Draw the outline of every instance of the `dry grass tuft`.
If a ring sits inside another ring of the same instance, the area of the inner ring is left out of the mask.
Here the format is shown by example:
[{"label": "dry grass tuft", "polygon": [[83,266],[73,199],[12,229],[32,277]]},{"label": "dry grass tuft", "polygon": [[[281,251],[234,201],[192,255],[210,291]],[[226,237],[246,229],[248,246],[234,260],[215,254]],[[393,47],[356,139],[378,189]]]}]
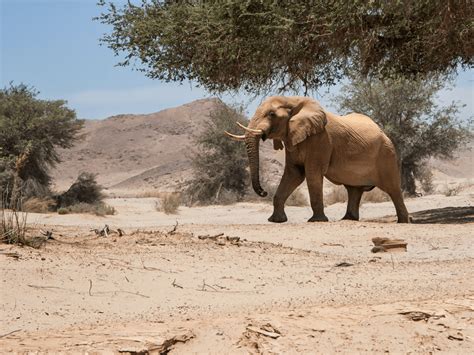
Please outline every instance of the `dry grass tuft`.
[{"label": "dry grass tuft", "polygon": [[[347,202],[348,198],[346,188],[342,185],[335,185],[329,193],[324,196],[325,206],[329,206],[336,203],[343,203]],[[372,191],[364,192],[362,196],[361,203],[376,203],[385,202],[390,200],[389,196],[385,192],[375,187]]]},{"label": "dry grass tuft", "polygon": [[308,200],[304,193],[299,189],[296,189],[289,197],[285,204],[288,206],[292,206],[301,207],[308,206]]},{"label": "dry grass tuft", "polygon": [[167,193],[156,190],[145,190],[147,191],[138,192],[134,194],[131,196],[129,197],[144,198],[161,198],[166,197]]},{"label": "dry grass tuft", "polygon": [[338,203],[342,203],[347,202],[347,192],[344,186],[342,185],[334,185],[331,191],[324,196],[324,204],[325,206],[329,206]]},{"label": "dry grass tuft", "polygon": [[75,213],[85,213],[94,214],[98,216],[112,215],[116,212],[114,207],[108,205],[102,202],[94,203],[96,204],[90,204],[81,202],[67,207],[62,207],[57,210],[58,214],[62,215],[66,214]]},{"label": "dry grass tuft", "polygon": [[[252,190],[249,194],[245,196],[244,200],[250,202],[266,202],[271,203],[273,202],[273,198],[276,192],[278,185],[267,185],[265,188],[268,194],[267,196],[263,198],[256,195]],[[287,206],[292,206],[301,207],[308,206],[308,200],[304,192],[299,188],[298,188],[290,195],[285,204]]]},{"label": "dry grass tuft", "polygon": [[158,211],[163,212],[166,214],[176,214],[180,205],[181,201],[181,195],[178,193],[168,193],[157,202],[155,206]]},{"label": "dry grass tuft", "polygon": [[375,203],[385,202],[390,200],[390,197],[383,191],[376,187],[372,190],[368,192],[364,192],[363,196],[362,197],[362,203],[366,202]]},{"label": "dry grass tuft", "polygon": [[28,245],[28,240],[26,234],[27,229],[26,225],[27,221],[27,213],[21,211],[21,202],[13,203],[14,202],[7,203],[6,194],[3,194],[0,203],[1,212],[0,213],[0,241],[9,244]]},{"label": "dry grass tuft", "polygon": [[47,197],[43,198],[33,197],[24,202],[22,206],[22,211],[28,212],[39,213],[47,213],[52,211],[55,209],[56,203],[52,198]]}]

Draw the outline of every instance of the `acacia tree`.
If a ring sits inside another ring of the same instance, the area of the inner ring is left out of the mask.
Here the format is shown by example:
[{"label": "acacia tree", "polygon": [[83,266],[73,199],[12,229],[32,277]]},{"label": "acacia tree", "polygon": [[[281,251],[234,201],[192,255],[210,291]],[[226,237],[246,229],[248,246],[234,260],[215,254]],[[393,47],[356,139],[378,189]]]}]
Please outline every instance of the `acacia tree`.
[{"label": "acacia tree", "polygon": [[9,191],[7,199],[11,199],[11,193],[17,194],[19,188],[24,188],[25,184],[33,188],[31,194],[39,192],[47,193],[51,179],[48,171],[60,161],[57,148],[70,148],[73,144],[82,125],[82,121],[76,119],[75,111],[66,107],[66,100],[42,100],[37,98],[38,91],[23,84],[16,85],[10,84],[10,86],[0,90],[0,188],[2,192]]},{"label": "acacia tree", "polygon": [[343,86],[340,94],[334,100],[341,111],[362,112],[372,118],[383,128],[394,144],[397,150],[401,171],[402,189],[410,195],[415,195],[416,191],[415,180],[422,181],[430,177],[426,173],[426,163],[429,158],[434,157],[443,159],[452,158],[454,153],[467,139],[470,135],[467,122],[462,122],[458,117],[460,105],[454,102],[449,105],[440,107],[436,96],[440,89],[446,86],[446,76],[433,76],[429,78],[408,79],[403,77],[395,77],[381,81],[369,79],[361,75],[353,74],[350,78],[349,83]]},{"label": "acacia tree", "polygon": [[124,66],[132,65],[152,78],[167,81],[191,80],[215,93],[231,90],[243,90],[253,94],[261,94],[269,91],[310,90],[336,82],[351,68],[359,68],[366,75],[388,77],[394,74],[412,75],[453,72],[460,67],[471,67],[474,62],[474,27],[472,21],[474,10],[470,0],[367,1],[361,0],[308,1],[304,0],[284,1],[249,0],[204,1],[142,0],[137,6],[129,2],[121,7],[105,0],[99,0],[103,12],[96,19],[111,27],[111,32],[103,36],[102,41],[118,55],[124,55],[124,60],[118,64]]},{"label": "acacia tree", "polygon": [[185,194],[189,203],[209,204],[227,202],[232,199],[239,200],[245,193],[248,180],[247,163],[247,156],[244,144],[237,144],[224,135],[223,132],[233,130],[237,121],[243,124],[249,124],[246,120],[241,107],[230,107],[221,102],[210,112],[209,119],[203,123],[204,129],[195,139],[198,146],[197,152],[191,156],[193,167],[193,177]]}]

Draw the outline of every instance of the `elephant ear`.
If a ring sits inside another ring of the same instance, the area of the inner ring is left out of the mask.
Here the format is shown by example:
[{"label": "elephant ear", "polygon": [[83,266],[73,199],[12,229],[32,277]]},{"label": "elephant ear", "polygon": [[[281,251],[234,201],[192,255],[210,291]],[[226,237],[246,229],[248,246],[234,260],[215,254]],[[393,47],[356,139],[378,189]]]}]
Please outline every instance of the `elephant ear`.
[{"label": "elephant ear", "polygon": [[314,100],[309,99],[303,101],[293,108],[292,112],[292,116],[289,121],[288,136],[289,143],[293,146],[295,146],[305,140],[309,136],[323,132],[327,123],[326,114],[320,105]]},{"label": "elephant ear", "polygon": [[284,147],[282,141],[277,139],[274,139],[273,142],[273,146],[274,150],[282,150]]}]

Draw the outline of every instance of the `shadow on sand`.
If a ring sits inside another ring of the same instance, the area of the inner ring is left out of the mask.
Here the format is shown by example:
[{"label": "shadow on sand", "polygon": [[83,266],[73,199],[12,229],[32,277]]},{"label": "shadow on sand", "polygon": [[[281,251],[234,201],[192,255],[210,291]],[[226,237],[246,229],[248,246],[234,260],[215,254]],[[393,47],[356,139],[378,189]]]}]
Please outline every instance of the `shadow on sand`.
[{"label": "shadow on sand", "polygon": [[[459,224],[474,223],[474,207],[470,206],[465,207],[449,207],[426,210],[415,212],[410,214],[413,224]],[[387,216],[385,217],[369,220],[372,222],[392,223],[397,221],[395,216]]]},{"label": "shadow on sand", "polygon": [[468,206],[466,207],[449,207],[419,211],[411,214],[412,218],[412,223],[419,224],[461,224],[470,223],[474,222],[474,207]]}]

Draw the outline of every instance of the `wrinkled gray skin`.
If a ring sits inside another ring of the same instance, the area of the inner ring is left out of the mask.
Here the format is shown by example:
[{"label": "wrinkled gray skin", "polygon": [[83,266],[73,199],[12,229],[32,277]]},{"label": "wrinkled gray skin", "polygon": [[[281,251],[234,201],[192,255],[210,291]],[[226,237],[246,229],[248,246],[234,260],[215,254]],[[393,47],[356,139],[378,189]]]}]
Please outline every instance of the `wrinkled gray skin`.
[{"label": "wrinkled gray skin", "polygon": [[268,195],[260,185],[259,168],[259,140],[273,139],[274,149],[285,149],[286,161],[284,173],[273,200],[274,210],[268,221],[279,223],[287,221],[284,205],[288,197],[306,178],[308,186],[313,215],[308,222],[328,221],[324,213],[323,196],[323,176],[335,184],[343,184],[348,192],[348,204],[344,219],[359,220],[359,205],[363,192],[378,187],[390,196],[395,206],[399,223],[409,223],[409,216],[403,200],[400,184],[400,177],[395,148],[389,139],[369,117],[359,114],[340,116],[324,111],[316,100],[305,97],[291,97],[275,96],[267,99],[259,106],[248,127],[254,129],[261,130],[262,134],[245,133],[245,140],[249,161],[252,185],[256,193],[262,197]]}]

